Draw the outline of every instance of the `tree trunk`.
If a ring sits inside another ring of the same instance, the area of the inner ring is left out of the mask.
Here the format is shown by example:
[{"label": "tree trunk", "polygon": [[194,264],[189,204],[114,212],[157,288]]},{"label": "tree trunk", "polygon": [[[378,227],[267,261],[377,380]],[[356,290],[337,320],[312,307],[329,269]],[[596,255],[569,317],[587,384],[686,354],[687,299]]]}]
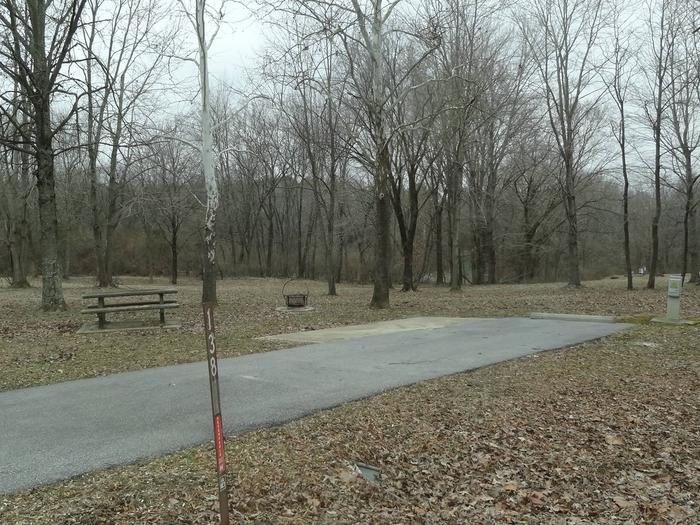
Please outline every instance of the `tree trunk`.
[{"label": "tree trunk", "polygon": [[[331,265],[327,267],[326,276],[327,274],[328,295],[333,296],[337,295],[336,284],[336,275],[337,269],[331,261]],[[333,261],[333,255],[327,255],[327,260]]]},{"label": "tree trunk", "polygon": [[[107,278],[104,257],[105,251],[103,234],[98,199],[97,190],[96,169],[90,181],[90,202],[92,214],[92,228],[94,252],[96,257],[96,279],[98,287],[104,287],[109,286],[109,279]],[[90,164],[97,161],[90,158]],[[92,153],[89,154],[92,158]]]},{"label": "tree trunk", "polygon": [[627,280],[627,290],[633,290],[633,274],[631,260],[630,238],[629,225],[629,180],[627,174],[625,156],[623,152],[623,172],[624,176],[623,199],[623,221],[624,243],[625,265],[625,269]]},{"label": "tree trunk", "polygon": [[376,229],[374,287],[370,307],[375,308],[389,308],[389,286],[390,274],[389,269],[391,254],[390,228],[391,212],[388,183],[388,173],[390,169],[390,156],[387,144],[383,144],[378,154],[377,171],[375,186]]},{"label": "tree trunk", "polygon": [[536,232],[534,228],[528,228],[525,234],[525,246],[523,252],[523,268],[522,272],[525,281],[530,282],[534,279],[537,267],[536,262],[535,244],[534,240]]},{"label": "tree trunk", "polygon": [[493,228],[491,223],[485,233],[486,247],[486,254],[488,262],[487,272],[488,272],[488,284],[496,284],[497,280],[496,269],[496,249]]},{"label": "tree trunk", "polygon": [[[17,202],[7,204],[11,207],[21,205],[22,210],[19,214],[13,213],[14,217],[9,229],[9,252],[12,275],[11,288],[28,288],[30,285],[27,276],[27,260],[28,241],[27,237],[28,225],[26,216],[27,214],[27,207],[26,200],[21,203]],[[18,196],[15,194],[9,196],[16,201]]]},{"label": "tree trunk", "polygon": [[316,263],[317,257],[316,257],[318,245],[318,239],[314,236],[312,240],[311,257],[311,271],[310,278],[314,281],[316,278]]},{"label": "tree trunk", "polygon": [[435,213],[435,250],[436,272],[436,285],[441,286],[445,284],[444,266],[443,257],[443,235],[442,218],[443,210],[442,206],[436,206]]},{"label": "tree trunk", "polygon": [[496,269],[497,258],[496,253],[495,230],[495,219],[494,215],[495,203],[490,193],[495,192],[495,187],[489,189],[489,193],[486,198],[486,205],[485,220],[482,241],[482,246],[486,261],[487,280],[488,284],[496,284],[497,280]]},{"label": "tree trunk", "polygon": [[114,286],[112,258],[113,254],[113,241],[115,232],[120,220],[118,207],[120,199],[120,185],[118,179],[118,165],[119,149],[123,128],[123,107],[125,88],[125,77],[123,72],[120,79],[120,84],[117,102],[117,114],[116,127],[111,139],[111,145],[109,175],[107,190],[107,213],[105,219],[105,232],[103,262],[102,276],[104,280],[98,286]]},{"label": "tree trunk", "polygon": [[235,275],[236,271],[236,263],[237,255],[235,237],[235,232],[233,226],[233,219],[229,226],[229,235],[231,254],[231,275]]},{"label": "tree trunk", "polygon": [[12,230],[9,246],[10,261],[12,274],[11,288],[28,288],[30,285],[27,278],[26,269],[24,262],[22,240],[18,233],[16,225]]},{"label": "tree trunk", "polygon": [[[106,92],[102,95],[102,99],[96,115],[93,100],[95,92],[92,82],[92,47],[95,35],[95,27],[92,25],[89,45],[90,49],[86,66],[87,116],[87,135],[88,169],[90,180],[89,199],[91,211],[93,244],[96,266],[96,279],[98,287],[107,287],[112,283],[107,274],[105,258],[105,244],[103,228],[103,221],[99,201],[99,192],[97,159],[102,136],[104,116],[107,103],[110,98]],[[108,87],[106,83],[104,88],[107,92]]]},{"label": "tree trunk", "polygon": [[[48,60],[45,51],[45,42],[44,38],[45,20],[39,20],[36,30],[37,34],[32,35],[34,44],[33,55],[33,80],[36,90],[31,101],[34,110],[36,159],[36,172],[42,257],[42,308],[47,311],[65,309],[62,285],[62,273],[58,250],[59,231],[55,188],[54,151],[52,142],[53,132],[51,121],[51,84]],[[45,11],[39,14],[41,19],[46,15]]]},{"label": "tree trunk", "polygon": [[[655,289],[655,278],[658,270],[659,240],[658,232],[661,213],[661,192],[660,169],[660,153],[658,153],[659,159],[657,162],[659,163],[658,173],[655,173],[655,200],[654,215],[652,221],[651,228],[652,250],[649,269],[649,275],[647,285],[648,289]],[[657,150],[660,149],[660,142],[657,146]]]},{"label": "tree trunk", "polygon": [[171,235],[170,247],[171,249],[171,284],[176,285],[178,280],[178,233],[177,229],[173,229]]},{"label": "tree trunk", "polygon": [[624,99],[619,99],[620,123],[620,128],[619,143],[621,151],[621,155],[623,182],[623,222],[625,269],[628,290],[633,290],[633,276],[631,260],[629,223],[629,178],[627,169],[626,154],[626,118],[624,106]]},{"label": "tree trunk", "polygon": [[375,165],[374,182],[376,223],[374,287],[370,307],[383,309],[389,307],[390,266],[391,252],[390,225],[391,217],[390,191],[389,184],[391,165],[391,157],[388,140],[385,133],[384,110],[385,103],[383,69],[383,25],[385,21],[381,12],[381,2],[375,2],[375,9],[372,25],[372,35],[366,42],[370,56],[372,84],[371,111],[370,116],[373,126]]},{"label": "tree trunk", "polygon": [[482,228],[477,217],[472,213],[472,238],[471,257],[472,279],[472,284],[479,285],[483,284],[484,269],[484,265],[482,244]]},{"label": "tree trunk", "polygon": [[337,295],[336,286],[337,261],[336,232],[335,219],[336,211],[336,170],[334,158],[331,162],[329,177],[329,201],[327,221],[326,258],[326,273],[328,288],[328,295],[333,296]]},{"label": "tree trunk", "polygon": [[566,207],[565,205],[568,226],[567,233],[567,252],[568,258],[567,262],[568,270],[568,286],[573,287],[581,287],[581,282],[579,266],[578,235],[577,217],[575,197],[572,193],[566,196]]},{"label": "tree trunk", "polygon": [[62,274],[58,251],[58,222],[55,189],[54,168],[54,153],[51,140],[50,115],[48,96],[41,113],[37,118],[40,122],[36,139],[37,145],[37,172],[36,170],[40,224],[40,236],[42,252],[42,306],[44,310],[51,311],[65,309],[62,285]]},{"label": "tree trunk", "polygon": [[[29,179],[30,160],[27,152],[13,151],[10,163],[5,165],[10,168],[5,189],[4,198],[0,200],[0,205],[6,208],[8,254],[11,268],[11,288],[26,288],[30,287],[27,275],[27,260],[29,245],[29,226],[27,218],[28,214],[28,198],[31,192],[24,189],[30,186]],[[17,134],[17,140],[21,140],[21,135]],[[22,96],[19,103],[24,103]],[[28,124],[25,116],[24,124]]]},{"label": "tree trunk", "polygon": [[62,244],[63,249],[59,251],[63,262],[62,266],[63,276],[63,280],[69,280],[70,276],[71,268],[70,264],[72,251],[71,250],[72,246],[71,237],[69,232],[65,232],[61,241],[59,245]]},{"label": "tree trunk", "polygon": [[462,275],[460,251],[460,197],[462,181],[461,163],[456,163],[451,174],[449,201],[450,205],[448,213],[450,224],[449,232],[450,236],[451,275],[450,286],[450,291],[460,291],[462,286]]},{"label": "tree trunk", "polygon": [[358,241],[357,244],[359,263],[357,269],[357,276],[356,280],[360,285],[365,283],[364,273],[363,272],[366,267],[366,262],[364,256],[364,251],[362,245],[360,241]]},{"label": "tree trunk", "polygon": [[209,101],[209,94],[207,48],[204,32],[204,2],[198,0],[196,14],[198,26],[199,60],[199,68],[201,99],[200,115],[202,134],[202,147],[201,152],[203,173],[207,196],[204,226],[204,238],[202,303],[217,303],[217,297],[215,267],[216,261],[216,219],[219,203],[219,189],[215,171],[214,152],[214,143]]},{"label": "tree trunk", "polygon": [[493,149],[494,140],[492,136],[491,141],[492,146],[489,150],[489,163],[487,185],[487,189],[485,197],[485,207],[484,218],[485,224],[483,245],[487,263],[487,282],[490,284],[496,284],[497,280],[497,256],[495,234],[496,236],[496,214],[498,187],[499,161],[496,160]]},{"label": "tree trunk", "polygon": [[403,251],[403,273],[402,282],[403,284],[402,291],[415,291],[416,289],[414,278],[413,264],[414,264],[414,245],[413,239],[406,239],[405,243],[402,243]]},{"label": "tree trunk", "polygon": [[[336,285],[338,268],[337,268],[335,252],[336,250],[334,239],[330,238],[327,245],[326,252],[326,276],[328,288],[328,295],[333,296],[337,295]],[[333,228],[329,224],[329,229]]]},{"label": "tree trunk", "polygon": [[298,194],[299,203],[297,217],[297,276],[301,279],[305,274],[303,258],[303,232],[302,228],[303,206],[303,200],[304,180],[302,177],[299,187],[299,196]]},{"label": "tree trunk", "polygon": [[344,253],[344,281],[349,282],[351,278],[350,275],[349,248],[348,250],[349,245],[345,242]]},{"label": "tree trunk", "polygon": [[564,204],[567,223],[567,248],[568,286],[573,287],[581,287],[581,281],[579,263],[578,235],[577,212],[575,193],[575,183],[573,169],[573,154],[569,148],[568,157],[565,161],[565,188]]},{"label": "tree trunk", "polygon": [[690,246],[690,238],[689,238],[691,226],[690,226],[694,200],[694,180],[692,170],[692,161],[691,150],[687,147],[683,147],[684,164],[685,174],[685,203],[683,225],[683,247],[682,270],[681,274],[682,278],[682,284],[684,284],[688,270]]},{"label": "tree trunk", "polygon": [[93,227],[93,238],[96,257],[97,277],[97,287],[108,287],[110,283],[107,276],[106,265],[104,258],[105,250],[103,238],[100,227]]},{"label": "tree trunk", "polygon": [[151,248],[152,244],[152,230],[149,224],[148,220],[142,212],[141,217],[142,224],[144,231],[145,241],[145,254],[147,267],[147,271],[149,283],[153,282],[154,267],[153,260],[153,254]]},{"label": "tree trunk", "polygon": [[346,267],[347,263],[347,251],[344,236],[341,229],[339,237],[338,254],[336,278],[336,283],[340,283],[343,282],[343,272]]},{"label": "tree trunk", "polygon": [[256,243],[256,252],[258,263],[258,272],[261,277],[265,277],[265,267],[263,263],[263,253],[264,235],[264,231],[262,225],[257,230],[255,237]]},{"label": "tree trunk", "polygon": [[318,215],[318,204],[314,203],[311,215],[309,219],[309,225],[307,229],[302,259],[302,268],[304,268],[304,277],[310,277],[309,262],[309,255],[311,248],[316,222]]},{"label": "tree trunk", "polygon": [[690,239],[689,244],[689,252],[690,260],[689,265],[690,281],[688,282],[696,283],[700,282],[700,248],[699,243],[700,239],[698,237],[700,233],[698,230],[697,211],[694,202],[690,212],[689,221],[689,235]]},{"label": "tree trunk", "polygon": [[652,249],[647,286],[648,290],[655,288],[655,278],[658,270],[659,240],[658,232],[661,215],[661,126],[663,111],[663,99],[665,70],[664,65],[664,39],[668,37],[665,33],[665,5],[663,3],[660,23],[661,29],[659,37],[656,77],[656,85],[655,116],[653,124],[653,133],[655,146],[654,167],[654,185],[655,207],[651,227]]},{"label": "tree trunk", "polygon": [[[107,287],[111,287],[115,286],[115,282],[113,276],[112,256],[113,248],[114,232],[116,228],[116,224],[108,220],[106,227],[105,234],[103,260],[103,267],[102,274],[104,277],[104,283],[101,283],[100,286]],[[108,214],[112,214],[109,211]]]},{"label": "tree trunk", "polygon": [[335,192],[331,190],[330,195],[330,200],[328,214],[327,232],[325,260],[327,285],[328,285],[328,295],[333,296],[337,295],[336,286],[337,270],[335,232],[335,223],[334,219],[335,211]]},{"label": "tree trunk", "polygon": [[267,277],[271,277],[273,272],[273,258],[274,236],[274,226],[272,210],[268,219],[267,234],[266,259],[265,274]]},{"label": "tree trunk", "polygon": [[686,199],[683,223],[683,242],[682,265],[681,276],[682,284],[685,284],[686,275],[688,268],[689,244],[689,228],[690,208],[690,204],[692,197],[692,189],[690,189],[686,195]]},{"label": "tree trunk", "polygon": [[450,244],[451,248],[451,262],[450,266],[451,268],[450,291],[460,291],[462,284],[462,273],[460,251],[460,223],[458,211],[454,211],[450,217],[452,222],[450,230],[451,236],[451,240]]}]

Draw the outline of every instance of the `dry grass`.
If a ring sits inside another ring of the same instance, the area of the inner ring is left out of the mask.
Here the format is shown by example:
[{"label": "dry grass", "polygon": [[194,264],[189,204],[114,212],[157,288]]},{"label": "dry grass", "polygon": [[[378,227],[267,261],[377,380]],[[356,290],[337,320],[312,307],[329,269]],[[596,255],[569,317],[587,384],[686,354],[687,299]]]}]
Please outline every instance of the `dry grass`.
[{"label": "dry grass", "polygon": [[[276,428],[230,437],[227,444],[234,523],[557,523],[699,523],[700,480],[700,351],[696,343],[700,329],[693,327],[676,328],[645,326],[614,337],[566,350],[545,353],[385,393]],[[6,497],[0,504],[0,522],[18,524],[206,524],[215,522],[211,446],[202,446],[137,465],[124,466]],[[384,474],[376,487],[355,476],[348,465],[357,459],[380,466]]]},{"label": "dry grass", "polygon": [[[700,523],[700,367],[699,328],[643,325],[619,335],[567,349],[540,354],[388,392],[279,427],[230,437],[227,442],[234,523],[553,523]],[[367,310],[369,287],[342,287],[338,298],[323,297],[321,284],[310,283],[318,312],[297,317],[274,314],[281,282],[249,279],[223,283],[218,318],[225,355],[267,349],[252,337],[265,334],[416,315],[514,315],[536,310],[624,315],[636,319],[663,312],[664,290],[625,292],[621,280],[590,282],[583,290],[569,290],[557,285],[475,287],[458,294],[426,287],[418,294],[393,294],[393,309],[380,312]],[[206,524],[216,522],[211,445],[205,445],[157,459],[95,473],[0,498],[0,524]],[[120,369],[120,353],[139,360],[136,367],[198,359],[200,342],[196,282],[182,285],[184,332],[163,338],[145,335],[77,337],[71,331],[82,320],[74,311],[50,316],[34,311],[36,295],[0,290],[0,303],[27,327],[3,339],[3,388],[14,383],[6,374],[7,349],[18,343],[32,352],[37,373],[23,377],[29,383],[88,375],[94,348],[115,349],[100,360],[100,373]],[[368,484],[348,467],[357,460],[378,465],[384,471],[378,485]],[[62,362],[63,375],[50,372],[54,366],[38,357],[74,345],[77,356]],[[683,304],[687,316],[700,316],[699,290],[688,286]],[[35,329],[48,333],[63,325],[72,328],[50,342],[33,337]],[[83,289],[73,284],[68,297],[74,307]],[[3,316],[2,331],[14,325]],[[40,343],[57,346],[47,351]]]},{"label": "dry grass", "polygon": [[[370,286],[340,285],[338,297],[325,296],[324,283],[303,281],[299,286],[310,290],[312,301],[318,311],[304,314],[277,313],[274,307],[282,304],[282,280],[249,278],[220,281],[219,286],[219,307],[216,315],[221,356],[228,357],[280,348],[286,343],[257,340],[258,336],[422,315],[469,316],[502,316],[523,315],[533,311],[641,316],[664,313],[666,280],[660,278],[657,290],[645,290],[641,279],[635,292],[626,292],[623,279],[590,282],[578,290],[568,289],[560,284],[514,285],[467,287],[460,293],[452,293],[445,288],[423,286],[418,293],[392,292],[392,309],[379,311],[366,308],[372,293]],[[75,278],[66,282],[65,293],[69,309],[59,313],[44,313],[39,310],[40,289],[20,290],[0,289],[0,391],[144,368],[201,360],[204,353],[201,324],[200,282],[186,279],[178,286],[181,308],[167,315],[181,320],[183,327],[179,331],[149,332],[124,332],[116,334],[81,335],[75,333],[82,323],[93,318],[80,314],[82,294],[93,291],[88,278]],[[683,301],[684,315],[692,317],[700,316],[700,288],[690,285],[685,292]],[[124,288],[167,286],[165,279],[152,284],[145,279],[126,278]],[[156,317],[155,313],[136,315]]]}]

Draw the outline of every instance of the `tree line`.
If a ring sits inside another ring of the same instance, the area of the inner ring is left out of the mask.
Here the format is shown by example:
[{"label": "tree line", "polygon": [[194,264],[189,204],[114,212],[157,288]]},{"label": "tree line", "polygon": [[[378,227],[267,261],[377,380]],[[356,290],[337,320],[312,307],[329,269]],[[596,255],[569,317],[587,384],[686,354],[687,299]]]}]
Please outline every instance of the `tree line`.
[{"label": "tree line", "polygon": [[[624,273],[631,289],[633,272],[646,268],[651,289],[659,272],[680,272],[696,281],[700,270],[695,161],[700,132],[695,125],[700,94],[697,12],[683,1],[653,0],[643,6],[612,0],[536,0],[525,4],[467,0],[288,0],[257,4],[252,14],[265,26],[268,43],[237,88],[216,81],[202,92],[206,46],[197,43],[200,12],[185,0],[0,0],[0,271],[14,287],[28,286],[30,275],[41,275],[43,308],[63,308],[62,280],[78,274],[93,274],[99,287],[117,286],[119,274],[168,275],[175,285],[179,276],[295,276],[325,280],[332,296],[339,282],[372,282],[372,307],[387,307],[392,286],[409,293],[424,283],[459,290],[463,285],[563,281],[576,288],[585,279]],[[225,23],[230,2],[195,2],[215,29]],[[203,175],[209,169],[218,188],[216,214]],[[192,61],[199,65],[200,82],[186,82]],[[182,36],[191,23],[193,38]]]}]

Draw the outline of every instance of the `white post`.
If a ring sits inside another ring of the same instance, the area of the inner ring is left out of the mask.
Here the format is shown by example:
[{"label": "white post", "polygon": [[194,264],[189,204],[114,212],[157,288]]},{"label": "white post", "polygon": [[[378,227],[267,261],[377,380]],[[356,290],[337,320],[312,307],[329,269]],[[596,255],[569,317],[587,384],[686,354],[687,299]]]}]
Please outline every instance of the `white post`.
[{"label": "white post", "polygon": [[667,315],[666,317],[668,321],[676,322],[680,322],[680,300],[682,285],[682,277],[679,275],[670,275],[668,281],[667,308]]}]

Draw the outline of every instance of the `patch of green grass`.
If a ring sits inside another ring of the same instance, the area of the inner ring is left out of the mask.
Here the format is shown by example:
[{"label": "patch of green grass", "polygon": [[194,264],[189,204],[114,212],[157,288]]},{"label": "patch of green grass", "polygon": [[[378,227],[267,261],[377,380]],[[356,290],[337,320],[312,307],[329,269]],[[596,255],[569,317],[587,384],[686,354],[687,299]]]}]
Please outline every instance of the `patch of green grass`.
[{"label": "patch of green grass", "polygon": [[637,314],[633,315],[624,315],[615,317],[616,322],[622,323],[635,324],[645,325],[650,323],[654,316],[649,314]]}]

